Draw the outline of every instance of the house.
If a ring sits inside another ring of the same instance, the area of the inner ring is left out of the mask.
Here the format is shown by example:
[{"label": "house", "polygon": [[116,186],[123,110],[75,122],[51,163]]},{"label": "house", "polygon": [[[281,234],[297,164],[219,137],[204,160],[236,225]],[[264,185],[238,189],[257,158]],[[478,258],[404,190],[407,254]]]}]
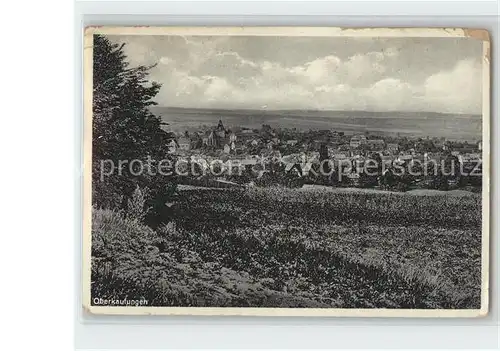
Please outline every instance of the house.
[{"label": "house", "polygon": [[255,139],[254,139],[250,141],[250,144],[253,146],[257,146],[259,143],[259,141]]},{"label": "house", "polygon": [[255,133],[253,130],[249,129],[244,129],[237,134],[235,133],[236,140],[234,141],[248,142],[248,141],[259,137],[258,133]]},{"label": "house", "polygon": [[466,155],[466,156],[473,160],[480,160],[482,159],[482,155],[479,153],[473,153]]},{"label": "house", "polygon": [[385,144],[384,140],[378,139],[369,139],[371,140],[367,140],[367,144],[370,146],[371,150],[378,151],[384,150]]},{"label": "house", "polygon": [[396,143],[388,143],[386,147],[387,150],[392,153],[397,153],[399,150],[399,145]]},{"label": "house", "polygon": [[230,145],[226,144],[224,146],[224,153],[229,154],[231,150],[231,149]]},{"label": "house", "polygon": [[347,151],[336,151],[332,153],[333,158],[336,159],[347,159],[349,156],[349,152]]},{"label": "house", "polygon": [[343,144],[339,146],[338,149],[340,151],[349,151],[350,149],[350,148],[349,144]]},{"label": "house", "polygon": [[208,131],[206,136],[207,140],[206,146],[216,147],[217,148],[221,146],[220,139],[221,139],[219,135],[216,131],[212,130],[213,131]]},{"label": "house", "polygon": [[197,149],[201,148],[204,143],[202,138],[201,138],[199,133],[195,132],[189,137],[190,141],[190,149]]},{"label": "house", "polygon": [[439,140],[438,141],[434,141],[434,145],[435,149],[439,150],[443,150],[444,149],[444,145],[445,145],[443,141]]},{"label": "house", "polygon": [[405,150],[399,152],[399,155],[406,156],[412,156],[416,155],[416,153],[415,149],[411,148],[413,149],[409,149]]},{"label": "house", "polygon": [[247,159],[243,159],[240,161],[240,165],[245,166],[252,166],[257,164],[261,161],[257,158],[245,158]]},{"label": "house", "polygon": [[314,140],[312,144],[313,144],[314,149],[318,150],[323,146],[321,145],[326,145],[327,143],[326,141],[322,140]]},{"label": "house", "polygon": [[175,153],[177,150],[177,144],[175,140],[171,140],[167,145],[168,149],[168,153]]},{"label": "house", "polygon": [[461,163],[480,162],[481,160],[481,158],[479,154],[475,153],[472,153],[468,154],[458,155],[459,162]]},{"label": "house", "polygon": [[287,145],[292,146],[296,145],[298,142],[297,140],[293,139],[289,140],[287,140],[286,143]]},{"label": "house", "polygon": [[477,146],[475,145],[463,145],[460,147],[453,148],[452,155],[454,152],[458,152],[460,154],[464,154],[473,153],[477,150]]},{"label": "house", "polygon": [[285,168],[285,172],[289,174],[293,174],[293,175],[301,177],[303,175],[303,171],[301,165],[298,163],[287,163]]},{"label": "house", "polygon": [[237,140],[237,135],[235,133],[231,132],[229,135],[229,141],[232,142],[236,142]]},{"label": "house", "polygon": [[313,163],[311,162],[306,162],[301,165],[302,173],[303,176],[307,176],[311,170],[313,165]]},{"label": "house", "polygon": [[365,135],[354,135],[356,136],[352,136],[350,140],[350,144],[349,144],[351,148],[356,148],[360,146],[361,145],[366,144],[367,140]]},{"label": "house", "polygon": [[191,140],[185,137],[180,137],[182,138],[179,138],[177,143],[179,148],[186,151],[190,149],[191,147]]}]

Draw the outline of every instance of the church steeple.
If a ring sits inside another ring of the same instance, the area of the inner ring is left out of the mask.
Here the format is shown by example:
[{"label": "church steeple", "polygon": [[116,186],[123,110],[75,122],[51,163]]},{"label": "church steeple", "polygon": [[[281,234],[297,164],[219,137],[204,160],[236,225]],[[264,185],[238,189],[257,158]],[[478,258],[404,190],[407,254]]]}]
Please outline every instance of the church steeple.
[{"label": "church steeple", "polygon": [[221,131],[225,131],[224,124],[223,126],[222,120],[219,120],[217,128],[217,130]]}]

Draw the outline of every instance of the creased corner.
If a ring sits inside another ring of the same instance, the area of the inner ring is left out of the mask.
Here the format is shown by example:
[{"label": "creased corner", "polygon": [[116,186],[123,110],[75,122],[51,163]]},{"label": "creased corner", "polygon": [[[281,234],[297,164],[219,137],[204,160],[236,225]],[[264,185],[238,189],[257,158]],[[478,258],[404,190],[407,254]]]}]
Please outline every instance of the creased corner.
[{"label": "creased corner", "polygon": [[478,40],[490,42],[490,36],[488,30],[484,29],[475,29],[465,28],[463,29],[464,33],[465,38],[466,37],[473,38]]},{"label": "creased corner", "polygon": [[490,42],[484,42],[484,59],[485,59],[487,63],[491,62],[491,59],[490,54],[491,56],[490,48],[491,50]]},{"label": "creased corner", "polygon": [[82,305],[82,309],[83,309],[85,313],[90,314],[94,314],[92,310],[89,305],[83,304]]},{"label": "creased corner", "polygon": [[86,26],[84,29],[84,34],[85,36],[89,35],[93,35],[101,26],[97,26],[93,25],[95,26]]}]

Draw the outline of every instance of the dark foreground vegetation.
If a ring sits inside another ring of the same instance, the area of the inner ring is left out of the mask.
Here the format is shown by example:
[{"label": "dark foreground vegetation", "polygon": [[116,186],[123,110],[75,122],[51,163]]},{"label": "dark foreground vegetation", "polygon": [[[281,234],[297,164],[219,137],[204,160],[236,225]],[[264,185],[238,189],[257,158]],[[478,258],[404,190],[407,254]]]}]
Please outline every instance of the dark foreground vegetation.
[{"label": "dark foreground vegetation", "polygon": [[249,190],[192,190],[181,194],[173,209],[169,224],[153,230],[135,220],[126,218],[112,211],[93,210],[92,295],[105,298],[146,298],[155,306],[225,306],[375,308],[479,308],[480,298],[481,222],[481,198],[475,195],[458,198],[443,196],[417,196],[382,194],[354,194],[308,193],[296,189],[270,188]]}]

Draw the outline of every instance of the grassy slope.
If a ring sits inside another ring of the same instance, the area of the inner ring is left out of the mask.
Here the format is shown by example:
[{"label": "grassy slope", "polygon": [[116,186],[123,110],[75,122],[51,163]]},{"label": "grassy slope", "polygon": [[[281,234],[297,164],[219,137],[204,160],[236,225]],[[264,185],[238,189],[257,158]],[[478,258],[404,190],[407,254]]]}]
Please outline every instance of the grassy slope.
[{"label": "grassy slope", "polygon": [[[382,194],[307,193],[286,189],[257,189],[249,191],[190,191],[177,203],[174,218],[176,225],[160,228],[157,233],[135,222],[123,219],[110,211],[94,211],[93,232],[94,244],[93,287],[95,296],[145,297],[157,305],[316,307],[455,308],[479,307],[480,281],[480,197],[474,196],[465,198],[386,195]],[[108,279],[113,289],[107,288],[103,279]]]}]

